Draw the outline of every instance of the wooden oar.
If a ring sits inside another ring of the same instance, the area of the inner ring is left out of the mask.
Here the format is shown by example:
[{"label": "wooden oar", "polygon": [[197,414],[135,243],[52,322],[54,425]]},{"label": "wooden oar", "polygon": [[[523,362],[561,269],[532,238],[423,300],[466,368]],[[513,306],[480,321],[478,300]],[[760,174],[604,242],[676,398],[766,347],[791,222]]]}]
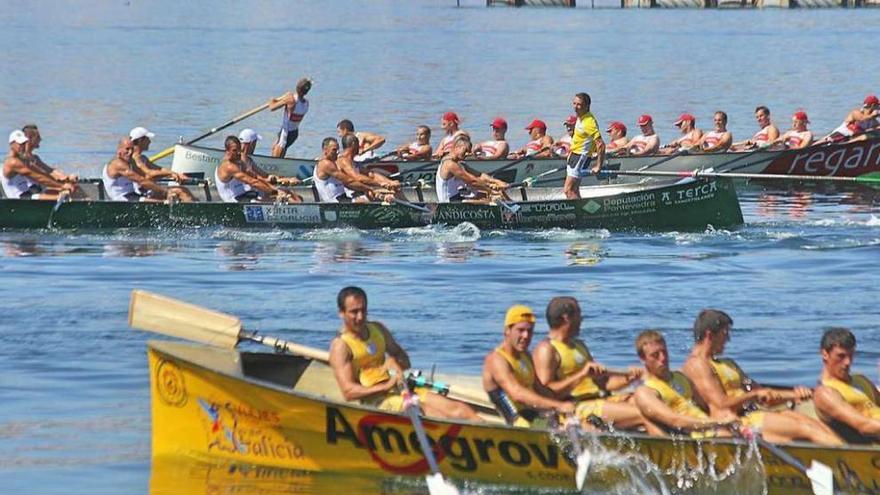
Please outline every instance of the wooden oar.
[{"label": "wooden oar", "polygon": [[625,171],[607,172],[608,174],[642,176],[663,176],[684,178],[689,177],[714,177],[764,180],[782,180],[824,182],[841,182],[874,185],[880,184],[880,172],[873,172],[855,177],[822,176],[806,175],[766,174],[759,174],[724,172],[717,172],[698,170],[692,171]]},{"label": "wooden oar", "polygon": [[[268,102],[233,118],[225,123],[213,128],[201,135],[184,143],[187,145],[192,145],[214,134],[239,122],[264,110],[270,106]],[[174,145],[150,157],[150,160],[154,162],[167,156],[173,153],[175,145]]]},{"label": "wooden oar", "polygon": [[418,405],[418,396],[412,393],[405,379],[404,382],[404,406],[406,413],[412,424],[421,450],[428,464],[431,475],[426,475],[426,480],[430,495],[458,495],[459,493],[455,486],[447,482],[440,471],[439,466],[431,446],[427,438],[420,415],[420,409]]},{"label": "wooden oar", "polygon": [[[234,316],[195,305],[165,296],[140,290],[133,290],[129,310],[129,323],[131,327],[224,348],[235,348],[240,341],[245,340],[262,344],[272,348],[325,363],[329,363],[329,352],[268,336],[257,335],[257,332],[244,330],[240,319]],[[465,387],[451,386],[447,397],[485,409],[495,409],[485,395]]]}]

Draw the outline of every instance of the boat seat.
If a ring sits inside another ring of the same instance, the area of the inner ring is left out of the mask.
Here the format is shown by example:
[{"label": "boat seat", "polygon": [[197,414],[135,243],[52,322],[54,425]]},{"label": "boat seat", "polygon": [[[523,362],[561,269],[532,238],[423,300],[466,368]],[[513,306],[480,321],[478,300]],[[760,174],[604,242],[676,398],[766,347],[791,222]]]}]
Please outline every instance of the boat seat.
[{"label": "boat seat", "polygon": [[243,352],[240,354],[242,373],[247,377],[268,382],[285,387],[293,387],[299,380],[310,363],[311,359],[285,354],[274,354]]}]

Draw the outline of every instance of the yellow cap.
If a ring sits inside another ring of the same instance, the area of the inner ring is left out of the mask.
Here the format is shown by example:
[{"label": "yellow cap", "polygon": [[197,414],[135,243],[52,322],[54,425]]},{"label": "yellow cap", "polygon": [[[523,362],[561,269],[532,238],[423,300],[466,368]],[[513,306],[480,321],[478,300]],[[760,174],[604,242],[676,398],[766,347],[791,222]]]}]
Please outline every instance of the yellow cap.
[{"label": "yellow cap", "polygon": [[505,327],[507,327],[521,322],[534,323],[537,321],[534,313],[530,307],[522,305],[514,305],[507,310],[505,321]]}]

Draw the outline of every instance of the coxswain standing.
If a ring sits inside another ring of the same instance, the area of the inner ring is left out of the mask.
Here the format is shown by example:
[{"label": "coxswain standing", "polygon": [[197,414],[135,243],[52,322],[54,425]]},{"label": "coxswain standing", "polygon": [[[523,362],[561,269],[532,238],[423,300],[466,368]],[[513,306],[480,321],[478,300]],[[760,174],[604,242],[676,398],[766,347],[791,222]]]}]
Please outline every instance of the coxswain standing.
[{"label": "coxswain standing", "polygon": [[300,124],[309,109],[309,101],[305,98],[312,86],[312,81],[307,78],[302,78],[296,83],[295,93],[287,92],[283,96],[269,100],[269,110],[274,111],[283,107],[282,120],[276,143],[272,149],[272,157],[284,157],[288,149],[298,138]]},{"label": "coxswain standing", "polygon": [[431,131],[429,126],[421,125],[416,128],[416,140],[410,143],[399,146],[396,150],[398,157],[403,160],[426,160],[431,158],[432,148],[430,143]]},{"label": "coxswain standing", "polygon": [[475,146],[473,152],[475,158],[482,160],[492,160],[503,159],[508,155],[509,149],[509,145],[506,139],[506,134],[508,125],[505,119],[499,117],[494,119],[490,125],[492,133],[492,139],[480,143]]},{"label": "coxswain standing", "polygon": [[[571,151],[567,157],[566,168],[566,177],[563,189],[566,199],[575,199],[580,198],[580,187],[581,179],[591,173],[598,174],[604,164],[606,149],[596,119],[590,110],[591,98],[587,93],[577,93],[572,100],[573,109],[577,118],[572,139]],[[591,158],[594,153],[597,157],[596,164],[590,169]]]},{"label": "coxswain standing", "polygon": [[[393,336],[386,326],[380,322],[368,320],[367,294],[360,287],[345,287],[337,294],[337,307],[342,324],[337,335],[330,344],[329,363],[343,397],[349,401],[356,401],[388,412],[402,412],[405,407],[402,393],[405,369],[410,368],[410,360],[406,352]],[[413,391],[419,398],[419,404],[425,416],[476,421],[481,420],[474,410],[467,404],[450,399],[421,387],[414,387]]]},{"label": "coxswain standing", "polygon": [[6,197],[10,199],[24,199],[57,200],[60,195],[68,195],[77,189],[76,183],[63,182],[40,170],[28,165],[29,161],[25,156],[25,148],[28,138],[22,130],[14,130],[9,136],[9,152],[4,161],[0,175],[0,184]]},{"label": "coxswain standing", "polygon": [[471,152],[472,145],[468,134],[460,134],[453,143],[451,151],[438,167],[435,180],[435,185],[438,203],[444,203],[468,201],[472,202],[481,201],[490,202],[493,196],[505,190],[508,184],[484,173],[480,173],[467,166],[464,162],[465,157]]},{"label": "coxswain standing", "polygon": [[518,150],[509,154],[507,158],[515,159],[522,158],[526,156],[530,156],[534,158],[547,158],[552,156],[552,148],[554,141],[552,137],[546,133],[547,129],[546,123],[538,119],[531,121],[525,128],[529,133],[531,140],[524,146]]},{"label": "coxswain standing", "polygon": [[727,151],[731,145],[732,141],[732,134],[725,128],[728,121],[727,113],[720,111],[716,111],[713,116],[714,130],[705,133],[699,144],[701,150],[705,153],[714,153]]}]

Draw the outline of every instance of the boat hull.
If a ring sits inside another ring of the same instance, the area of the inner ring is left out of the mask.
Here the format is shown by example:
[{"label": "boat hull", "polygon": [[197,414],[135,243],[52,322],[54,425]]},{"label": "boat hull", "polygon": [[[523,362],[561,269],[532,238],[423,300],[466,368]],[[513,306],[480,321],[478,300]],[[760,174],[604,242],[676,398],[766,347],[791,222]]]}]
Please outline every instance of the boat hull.
[{"label": "boat hull", "polygon": [[176,204],[93,201],[73,201],[64,203],[55,211],[55,202],[27,200],[0,200],[0,228],[140,228],[222,226],[241,228],[313,228],[350,226],[363,229],[419,227],[434,224],[453,225],[466,222],[488,229],[561,228],[601,228],[613,230],[701,230],[709,226],[724,228],[740,225],[743,219],[734,187],[729,180],[691,180],[667,185],[656,183],[623,188],[614,185],[609,192],[591,191],[590,196],[579,200],[552,199],[520,202],[516,212],[502,206],[464,203],[427,204],[421,209],[399,204],[304,203],[287,205],[220,203],[182,203]]},{"label": "boat hull", "polygon": [[[662,155],[642,157],[609,157],[604,168],[610,171],[631,171],[647,169],[657,171],[688,171],[711,168],[717,171],[735,170],[740,173],[833,176],[851,177],[873,172],[880,172],[880,138],[861,142],[787,151],[763,151],[740,153],[683,154],[659,163],[668,157]],[[215,169],[222,159],[224,150],[183,145],[176,145],[172,166],[175,171],[191,174],[196,177],[213,179]],[[564,178],[564,160],[558,158],[525,160],[495,174],[499,179],[511,182],[518,182],[554,169],[561,171],[538,180],[537,185],[560,185]],[[434,184],[437,162],[419,161],[385,161],[368,165],[392,173],[401,173],[402,182],[414,184],[420,180],[430,184]],[[303,179],[312,175],[316,160],[276,158],[256,154],[253,158],[258,165],[269,173],[284,176],[295,176]],[[467,163],[477,171],[488,173],[498,171],[512,160],[474,160]],[[597,183],[596,178],[588,177],[582,182],[586,185]]]},{"label": "boat hull", "polygon": [[[152,452],[154,463],[171,459],[273,467],[297,471],[388,477],[422,477],[429,471],[407,417],[345,403],[333,397],[333,384],[301,391],[299,387],[313,376],[332,380],[332,373],[323,364],[296,357],[235,351],[166,341],[150,343],[148,352],[151,378]],[[434,441],[441,471],[449,478],[481,483],[569,489],[574,486],[574,469],[565,445],[553,439],[548,430],[515,428],[504,425],[444,421],[427,418],[424,422],[429,437]],[[700,441],[688,439],[664,439],[635,434],[626,436],[603,434],[596,437],[605,448],[638,455],[680,486],[674,478],[692,476],[694,472],[719,474],[732,467],[731,473],[746,466],[755,448],[739,440]],[[822,448],[804,444],[784,445],[786,451],[808,465],[814,459],[832,467],[838,488],[871,494],[880,485],[880,449],[873,447]],[[772,493],[809,493],[809,482],[803,475],[768,452],[762,452],[764,470],[759,473]],[[588,478],[591,485],[606,486],[620,481],[622,471],[597,465]]]}]

